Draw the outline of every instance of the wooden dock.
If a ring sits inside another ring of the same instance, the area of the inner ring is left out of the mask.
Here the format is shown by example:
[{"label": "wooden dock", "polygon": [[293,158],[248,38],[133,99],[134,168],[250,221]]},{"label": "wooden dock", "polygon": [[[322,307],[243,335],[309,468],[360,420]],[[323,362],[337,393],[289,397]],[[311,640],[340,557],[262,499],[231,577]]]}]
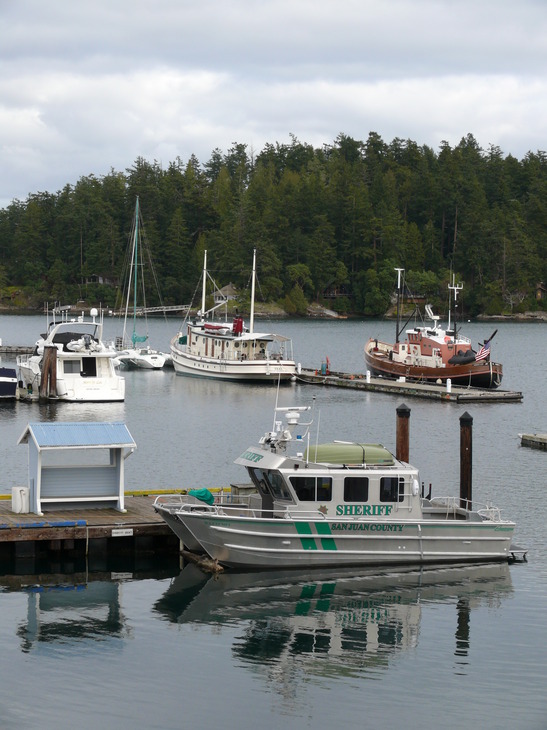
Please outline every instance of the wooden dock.
[{"label": "wooden dock", "polygon": [[297,378],[297,382],[302,383],[375,392],[380,392],[393,395],[413,397],[460,403],[479,402],[521,402],[523,397],[521,392],[516,391],[492,390],[486,390],[470,387],[452,386],[449,391],[446,386],[374,377],[368,377],[360,374],[356,375],[339,372],[332,372],[328,374],[322,374],[315,370],[302,369]]},{"label": "wooden dock", "polygon": [[3,559],[41,556],[46,557],[61,553],[77,556],[96,554],[129,554],[156,553],[160,551],[174,551],[177,555],[181,547],[178,539],[160,516],[154,511],[153,504],[157,493],[125,494],[126,511],[122,512],[109,508],[85,509],[63,509],[47,511],[42,517],[32,513],[24,514],[12,512],[10,496],[2,495],[0,499],[0,555]]},{"label": "wooden dock", "polygon": [[521,439],[521,446],[547,451],[547,433],[540,434],[536,433],[534,434],[518,434]]},{"label": "wooden dock", "polygon": [[24,354],[32,354],[34,347],[18,346],[12,346],[0,345],[0,355],[5,355],[14,356]]}]

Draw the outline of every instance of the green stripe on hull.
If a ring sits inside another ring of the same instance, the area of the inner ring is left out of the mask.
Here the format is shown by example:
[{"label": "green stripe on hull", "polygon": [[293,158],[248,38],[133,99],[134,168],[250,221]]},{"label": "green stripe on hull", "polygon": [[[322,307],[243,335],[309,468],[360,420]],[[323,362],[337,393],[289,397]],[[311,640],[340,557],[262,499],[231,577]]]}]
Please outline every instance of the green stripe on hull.
[{"label": "green stripe on hull", "polygon": [[[297,521],[295,524],[296,531],[300,536],[302,548],[305,550],[318,550],[319,548],[315,538],[311,536],[314,534],[310,523]],[[325,551],[336,551],[337,547],[329,526],[327,522],[317,522],[313,524],[317,535],[321,536],[320,543],[321,549]]]},{"label": "green stripe on hull", "polygon": [[314,551],[317,550],[317,546],[314,537],[303,537],[307,535],[312,535],[312,532],[310,524],[305,522],[296,522],[295,527],[298,534],[301,535],[301,545],[303,550],[310,550]]},{"label": "green stripe on hull", "polygon": [[315,525],[316,530],[319,535],[327,535],[330,537],[321,537],[321,545],[324,551],[336,551],[337,547],[334,538],[330,536],[332,534],[328,523],[322,522],[316,522]]}]

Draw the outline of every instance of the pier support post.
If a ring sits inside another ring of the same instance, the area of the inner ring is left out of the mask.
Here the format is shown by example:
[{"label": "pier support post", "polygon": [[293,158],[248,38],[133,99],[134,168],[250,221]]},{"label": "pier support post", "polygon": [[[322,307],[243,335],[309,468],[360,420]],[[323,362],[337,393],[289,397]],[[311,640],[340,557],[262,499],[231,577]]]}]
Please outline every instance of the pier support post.
[{"label": "pier support post", "polygon": [[57,397],[56,385],[57,375],[56,376],[57,364],[57,348],[54,346],[46,346],[44,350],[42,362],[42,372],[39,393],[39,397],[42,399],[46,399],[49,397]]},{"label": "pier support post", "polygon": [[460,418],[460,506],[468,509],[472,509],[472,430],[473,418],[466,411]]},{"label": "pier support post", "polygon": [[396,458],[401,461],[408,463],[409,461],[409,427],[410,409],[405,404],[401,404],[396,410],[397,416],[396,441]]}]

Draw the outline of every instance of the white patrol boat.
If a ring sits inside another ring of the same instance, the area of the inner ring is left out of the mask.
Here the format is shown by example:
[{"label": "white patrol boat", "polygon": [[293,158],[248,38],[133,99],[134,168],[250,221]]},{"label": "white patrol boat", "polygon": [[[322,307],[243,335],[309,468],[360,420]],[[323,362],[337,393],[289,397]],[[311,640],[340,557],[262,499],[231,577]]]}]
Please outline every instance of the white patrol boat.
[{"label": "white patrol boat", "polygon": [[[262,436],[257,447],[250,447],[234,462],[245,467],[256,491],[244,497],[235,495],[216,503],[208,490],[195,490],[193,494],[157,497],[154,506],[188,550],[205,553],[225,566],[247,569],[295,568],[508,560],[511,556],[511,544],[515,523],[502,519],[499,509],[492,506],[472,510],[469,499],[450,497],[433,499],[423,495],[418,470],[380,445],[337,441],[324,444],[310,444],[309,429],[311,422],[299,424],[306,407],[277,407],[273,430]],[[290,447],[295,445],[294,455],[289,454]],[[285,416],[285,424],[278,418]]]}]

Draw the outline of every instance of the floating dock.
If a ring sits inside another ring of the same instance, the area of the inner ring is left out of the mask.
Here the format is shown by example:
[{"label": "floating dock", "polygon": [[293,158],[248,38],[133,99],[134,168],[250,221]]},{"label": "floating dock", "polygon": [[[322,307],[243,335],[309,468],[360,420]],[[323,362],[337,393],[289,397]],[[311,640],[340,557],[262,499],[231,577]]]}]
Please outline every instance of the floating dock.
[{"label": "floating dock", "polygon": [[12,346],[0,345],[0,355],[6,355],[13,356],[25,354],[32,354],[34,348],[25,346]]},{"label": "floating dock", "polygon": [[4,559],[19,558],[53,557],[61,554],[73,556],[106,555],[113,553],[130,555],[147,554],[156,554],[160,551],[180,551],[179,540],[152,506],[159,491],[146,493],[125,493],[125,513],[112,508],[80,509],[62,509],[47,511],[42,517],[32,513],[14,513],[9,495],[0,495],[0,557]]},{"label": "floating dock", "polygon": [[521,446],[547,451],[547,433],[540,434],[536,433],[534,434],[518,434],[521,439]]},{"label": "floating dock", "polygon": [[336,372],[323,374],[316,370],[302,369],[297,376],[297,382],[301,383],[385,393],[393,395],[413,397],[461,403],[478,402],[521,402],[523,397],[521,392],[516,391],[492,390],[485,390],[471,387],[451,386],[439,385],[397,380]]}]

